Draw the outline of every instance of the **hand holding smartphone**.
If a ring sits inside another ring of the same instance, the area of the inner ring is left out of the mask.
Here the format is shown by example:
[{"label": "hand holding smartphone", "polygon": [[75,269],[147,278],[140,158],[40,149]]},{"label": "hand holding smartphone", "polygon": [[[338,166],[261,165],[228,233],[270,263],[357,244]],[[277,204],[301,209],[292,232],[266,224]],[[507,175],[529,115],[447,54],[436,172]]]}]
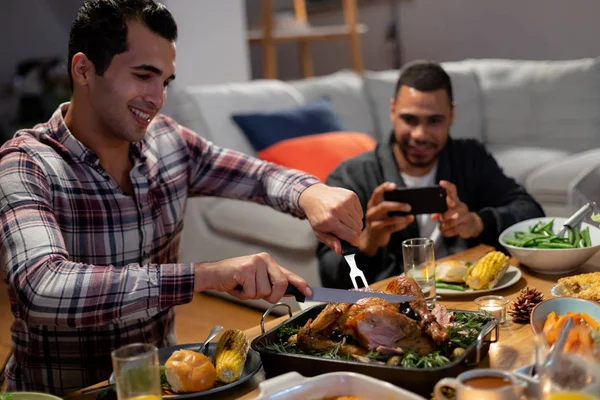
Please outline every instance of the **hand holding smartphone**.
[{"label": "hand holding smartphone", "polygon": [[399,211],[388,212],[388,216],[400,216],[426,214],[443,213],[448,210],[446,199],[447,194],[445,189],[438,185],[432,186],[413,188],[401,188],[384,192],[383,197],[384,201],[405,203],[411,205],[411,211],[407,212]]}]

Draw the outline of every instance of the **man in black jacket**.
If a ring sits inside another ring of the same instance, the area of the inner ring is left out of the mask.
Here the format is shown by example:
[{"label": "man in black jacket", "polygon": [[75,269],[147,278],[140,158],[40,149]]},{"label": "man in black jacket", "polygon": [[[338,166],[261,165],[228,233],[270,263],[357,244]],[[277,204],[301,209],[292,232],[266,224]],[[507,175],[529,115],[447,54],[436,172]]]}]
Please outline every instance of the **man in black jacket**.
[{"label": "man in black jacket", "polygon": [[[519,184],[505,175],[495,160],[482,144],[472,139],[453,139],[448,136],[454,117],[453,95],[450,78],[439,64],[420,61],[409,64],[403,68],[396,86],[395,98],[391,99],[390,114],[394,129],[388,140],[381,141],[374,150],[344,162],[327,178],[327,184],[351,189],[359,196],[365,215],[364,226],[358,245],[360,252],[356,256],[357,265],[363,270],[369,283],[403,273],[401,244],[406,238],[429,237],[434,239],[436,259],[484,243],[500,248],[498,237],[503,230],[519,221],[544,215],[542,208]],[[410,211],[409,204],[382,201],[384,192],[395,188],[439,185],[446,189],[448,210],[442,214],[388,217],[390,211]],[[352,284],[348,276],[349,268],[343,258],[320,243],[318,250],[320,275],[325,287],[351,288]]]}]

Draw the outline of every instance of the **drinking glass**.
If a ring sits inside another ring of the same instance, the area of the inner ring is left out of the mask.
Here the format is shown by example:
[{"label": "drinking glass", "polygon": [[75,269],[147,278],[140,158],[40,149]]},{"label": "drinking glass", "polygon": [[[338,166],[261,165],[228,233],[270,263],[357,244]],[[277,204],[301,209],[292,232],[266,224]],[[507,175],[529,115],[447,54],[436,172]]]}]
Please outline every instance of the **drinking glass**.
[{"label": "drinking glass", "polygon": [[539,400],[600,400],[600,360],[597,353],[592,352],[588,353],[564,351],[559,353],[551,359],[548,357],[550,348],[543,333],[534,335],[536,370],[539,381]]},{"label": "drinking glass", "polygon": [[160,400],[162,393],[160,378],[158,355],[157,347],[151,344],[139,343],[134,343],[119,348],[111,353],[112,361],[117,392],[117,396],[119,400]]},{"label": "drinking glass", "polygon": [[425,297],[426,302],[429,307],[434,307],[436,300],[435,275],[435,267],[434,244],[433,240],[426,238],[415,238],[406,240],[402,242],[402,248],[404,271],[407,275],[413,278],[418,284]]}]

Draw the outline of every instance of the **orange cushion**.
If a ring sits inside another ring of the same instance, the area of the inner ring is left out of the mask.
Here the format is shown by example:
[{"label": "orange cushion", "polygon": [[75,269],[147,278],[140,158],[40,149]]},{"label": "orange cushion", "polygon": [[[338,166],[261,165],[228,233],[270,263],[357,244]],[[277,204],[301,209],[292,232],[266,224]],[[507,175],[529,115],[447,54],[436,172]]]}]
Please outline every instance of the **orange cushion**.
[{"label": "orange cushion", "polygon": [[324,182],[329,174],[344,160],[374,149],[376,145],[376,140],[367,134],[356,132],[329,132],[283,140],[274,144],[257,153],[259,158],[290,168],[301,170],[316,176]]}]

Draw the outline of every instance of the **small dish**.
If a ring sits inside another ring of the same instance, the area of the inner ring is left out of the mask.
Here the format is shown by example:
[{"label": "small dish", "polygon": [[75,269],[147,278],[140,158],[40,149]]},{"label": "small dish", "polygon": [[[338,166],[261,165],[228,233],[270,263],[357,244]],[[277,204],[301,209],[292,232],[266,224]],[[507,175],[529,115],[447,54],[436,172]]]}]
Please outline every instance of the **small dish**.
[{"label": "small dish", "polygon": [[[564,288],[561,284],[557,283],[550,288],[550,294],[554,297],[566,297],[579,298],[570,295],[565,292]],[[593,301],[595,300],[583,299],[589,301]]]},{"label": "small dish", "polygon": [[565,315],[569,312],[585,312],[598,321],[600,321],[600,304],[589,300],[581,299],[570,297],[557,297],[543,301],[535,306],[531,313],[530,323],[534,334],[542,333],[544,324],[549,314],[554,311],[558,316]]},{"label": "small dish", "polygon": [[[600,272],[596,271],[597,272],[584,273],[572,276],[560,278],[556,284],[550,289],[550,294],[555,297],[570,297],[588,300],[600,303]],[[568,290],[569,286],[572,286],[572,291]]]},{"label": "small dish", "polygon": [[512,370],[513,374],[523,381],[527,383],[527,387],[525,391],[526,398],[536,399],[540,398],[539,395],[539,381],[535,372],[534,364],[530,364],[523,367]]}]

